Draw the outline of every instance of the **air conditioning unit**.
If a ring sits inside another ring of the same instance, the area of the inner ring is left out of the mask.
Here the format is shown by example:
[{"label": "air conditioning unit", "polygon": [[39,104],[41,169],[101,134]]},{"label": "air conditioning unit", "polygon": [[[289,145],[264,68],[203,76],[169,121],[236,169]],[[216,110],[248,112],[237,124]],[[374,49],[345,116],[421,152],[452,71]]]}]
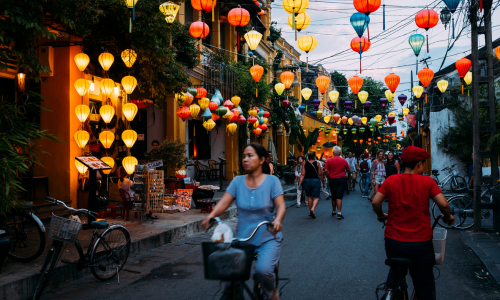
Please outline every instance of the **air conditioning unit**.
[{"label": "air conditioning unit", "polygon": [[40,60],[42,65],[50,67],[51,71],[50,73],[45,73],[41,72],[40,75],[42,77],[50,77],[54,76],[54,48],[50,46],[42,46],[40,47],[39,48],[39,54],[38,56]]}]

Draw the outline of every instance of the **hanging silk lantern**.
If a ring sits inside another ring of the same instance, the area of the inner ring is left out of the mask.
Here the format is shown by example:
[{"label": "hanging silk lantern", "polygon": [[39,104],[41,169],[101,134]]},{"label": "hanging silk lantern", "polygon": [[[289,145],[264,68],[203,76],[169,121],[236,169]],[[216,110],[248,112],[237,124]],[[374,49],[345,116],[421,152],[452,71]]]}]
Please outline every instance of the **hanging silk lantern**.
[{"label": "hanging silk lantern", "polygon": [[83,149],[84,148],[85,148],[89,140],[90,136],[88,132],[84,130],[78,130],[74,135],[74,139],[78,146]]},{"label": "hanging silk lantern", "polygon": [[399,113],[398,116],[398,120],[401,121],[404,119],[404,114],[403,113]]},{"label": "hanging silk lantern", "polygon": [[388,118],[388,121],[391,126],[395,121],[395,117],[394,115],[390,115],[386,118]]},{"label": "hanging silk lantern", "polygon": [[300,114],[302,114],[306,111],[306,107],[302,105],[298,107]]},{"label": "hanging silk lantern", "polygon": [[[356,128],[352,128],[351,131],[352,134],[356,134]],[[356,141],[355,139],[354,141]]]},{"label": "hanging silk lantern", "polygon": [[349,130],[345,128],[342,130],[344,135],[346,135],[348,131]]},{"label": "hanging silk lantern", "polygon": [[201,43],[201,39],[203,39],[209,34],[210,30],[208,25],[203,22],[199,21],[196,21],[191,24],[189,28],[189,32],[192,37],[200,40],[200,42],[198,45],[198,59],[201,60]]},{"label": "hanging silk lantern", "polygon": [[84,122],[86,121],[90,113],[90,108],[86,105],[85,105],[81,104],[83,105],[79,105],[75,108],[75,112],[79,121],[83,123]]},{"label": "hanging silk lantern", "polygon": [[191,112],[189,108],[185,106],[182,107],[175,113],[184,121],[191,116]]},{"label": "hanging silk lantern", "polygon": [[127,67],[129,68],[133,67],[132,66],[135,62],[137,58],[137,55],[135,51],[131,49],[127,49],[121,52],[121,56],[122,60]]},{"label": "hanging silk lantern", "polygon": [[382,116],[380,115],[376,115],[375,118],[378,124],[382,119]]},{"label": "hanging silk lantern", "polygon": [[312,94],[312,90],[308,88],[305,88],[301,90],[301,94],[306,101],[309,100],[309,99]]},{"label": "hanging silk lantern", "polygon": [[101,89],[102,94],[107,98],[110,96],[114,89],[115,85],[114,81],[108,78],[105,78],[107,79],[103,79],[100,83]]},{"label": "hanging silk lantern", "polygon": [[226,100],[223,104],[223,106],[227,108],[229,110],[231,110],[234,106],[234,105],[230,100]]},{"label": "hanging silk lantern", "polygon": [[[418,99],[420,98],[422,94],[424,89],[423,88],[422,86],[417,85],[412,88],[412,90],[416,98]],[[406,102],[406,99],[405,100]]]},{"label": "hanging silk lantern", "polygon": [[75,81],[74,86],[79,95],[83,97],[88,91],[90,87],[90,84],[88,80],[80,78]]},{"label": "hanging silk lantern", "polygon": [[84,165],[84,164],[77,160],[75,160],[75,165],[77,169],[80,174],[85,174],[87,172],[88,168],[88,167]]},{"label": "hanging silk lantern", "polygon": [[[427,68],[424,68],[418,72],[418,75],[419,79],[424,87],[427,88],[434,76],[434,72],[431,70]],[[427,93],[425,96],[425,101],[427,104]]]},{"label": "hanging silk lantern", "polygon": [[262,34],[257,31],[253,30],[251,30],[244,35],[244,38],[247,43],[250,50],[255,51],[257,48],[262,38]]},{"label": "hanging silk lantern", "polygon": [[348,120],[349,119],[345,116],[343,116],[341,120],[343,124],[347,124],[346,123]]},{"label": "hanging silk lantern", "polygon": [[106,51],[99,55],[98,60],[101,66],[104,71],[108,71],[113,63],[114,61],[114,56],[110,53],[107,51]]},{"label": "hanging silk lantern", "polygon": [[241,98],[237,96],[233,96],[231,99],[232,104],[233,102],[234,107],[238,107],[241,100]]},{"label": "hanging silk lantern", "polygon": [[409,37],[409,43],[416,57],[417,56],[418,57],[422,47],[425,42],[425,38],[423,35],[419,34],[414,34]]},{"label": "hanging silk lantern", "polygon": [[352,126],[354,123],[353,119],[352,118],[348,118],[348,124]]},{"label": "hanging silk lantern", "polygon": [[352,101],[347,100],[347,101],[344,102],[344,105],[347,110],[350,110],[352,107]]},{"label": "hanging silk lantern", "polygon": [[370,17],[362,13],[358,12],[357,12],[350,16],[350,22],[355,31],[358,36],[358,37],[362,37],[364,33],[364,32],[367,28],[370,21]]},{"label": "hanging silk lantern", "polygon": [[212,119],[209,119],[203,123],[203,127],[208,131],[210,131],[214,128],[216,124]]},{"label": "hanging silk lantern", "polygon": [[237,48],[239,52],[240,50],[240,35],[239,37],[240,32],[239,28],[243,28],[244,27],[249,23],[250,19],[250,15],[248,11],[239,6],[236,8],[234,8],[229,11],[227,18],[228,22],[234,27],[236,28],[237,36]]},{"label": "hanging silk lantern", "polygon": [[[431,28],[435,27],[439,21],[439,17],[438,13],[431,9],[425,9],[416,14],[415,19],[416,25],[420,28],[424,29],[427,31]],[[427,53],[429,53],[428,39],[428,35],[426,38],[427,42]]]},{"label": "hanging silk lantern", "polygon": [[205,97],[206,97],[207,93],[207,90],[206,89],[202,87],[198,87],[197,89],[196,87],[196,95],[195,97],[199,99],[201,99]]},{"label": "hanging silk lantern", "polygon": [[283,92],[285,88],[284,84],[280,83],[277,83],[274,87],[276,91],[279,94],[277,95],[282,95]]},{"label": "hanging silk lantern", "polygon": [[330,83],[330,77],[325,75],[321,75],[317,77],[315,81],[316,85],[321,93],[324,94],[327,90]]},{"label": "hanging silk lantern", "polygon": [[214,112],[218,107],[217,103],[213,102],[215,101],[210,101],[208,107],[211,112]]},{"label": "hanging silk lantern", "polygon": [[248,123],[251,124],[255,124],[253,123],[257,122],[257,118],[255,116],[251,115],[248,117]]},{"label": "hanging silk lantern", "polygon": [[250,111],[248,112],[250,116],[256,116],[258,112],[258,111],[252,108],[253,109],[248,110]]},{"label": "hanging silk lantern", "polygon": [[106,149],[109,149],[112,145],[115,139],[115,135],[113,132],[109,131],[102,131],[99,135],[99,140]]},{"label": "hanging silk lantern", "polygon": [[218,116],[223,116],[228,112],[230,111],[226,108],[228,107],[220,106],[215,110],[215,114]]},{"label": "hanging silk lantern", "polygon": [[192,118],[195,119],[196,119],[200,111],[200,106],[199,106],[196,104],[191,104],[189,107],[189,109],[191,113]]},{"label": "hanging silk lantern", "polygon": [[284,10],[290,14],[291,14],[292,21],[288,23],[291,23],[292,28],[295,32],[295,40],[297,40],[297,33],[296,20],[295,18],[300,14],[304,13],[308,7],[309,3],[309,0],[284,0],[282,4],[284,9]]},{"label": "hanging silk lantern", "polygon": [[336,103],[338,99],[339,95],[339,92],[335,90],[333,90],[328,93],[330,100],[334,103]]},{"label": "hanging silk lantern", "polygon": [[[447,88],[449,83],[445,80],[443,79],[437,82],[437,86],[439,90],[442,94],[444,94]],[[444,95],[443,97],[443,105],[444,103]]]},{"label": "hanging silk lantern", "polygon": [[289,71],[285,71],[281,73],[280,78],[282,82],[283,83],[285,88],[288,89],[290,88],[294,80],[294,73],[293,73]]},{"label": "hanging silk lantern", "polygon": [[335,135],[339,134],[340,132],[340,128],[335,128]]},{"label": "hanging silk lantern", "polygon": [[[288,108],[289,104],[289,100],[285,99],[282,101],[283,106],[285,109],[286,110]],[[286,112],[285,113],[286,115]]]},{"label": "hanging silk lantern", "polygon": [[380,98],[380,103],[383,108],[385,108],[387,106],[388,100],[387,98]]},{"label": "hanging silk lantern", "polygon": [[264,111],[263,117],[265,118],[269,118],[270,114],[268,111]]},{"label": "hanging silk lantern", "polygon": [[122,164],[126,172],[130,175],[134,173],[135,171],[135,166],[138,165],[138,159],[132,156],[128,156],[124,158],[123,157]]},{"label": "hanging silk lantern", "polygon": [[316,111],[317,110],[321,102],[319,99],[314,99],[312,102],[314,107],[315,107]]},{"label": "hanging silk lantern", "polygon": [[194,97],[191,93],[187,92],[185,93],[186,97],[184,104],[184,105],[189,107],[192,103],[194,99]]},{"label": "hanging silk lantern", "polygon": [[137,133],[133,130],[125,130],[124,132],[123,130],[121,137],[123,141],[127,148],[132,148],[133,146],[137,140]]},{"label": "hanging silk lantern", "polygon": [[268,128],[268,126],[264,123],[260,125],[259,124],[259,128],[263,131],[266,131]]},{"label": "hanging silk lantern", "polygon": [[236,132],[237,128],[237,124],[235,123],[231,123],[226,126],[226,130],[232,135]]},{"label": "hanging silk lantern", "polygon": [[377,121],[375,117],[374,117],[370,119],[370,126],[375,126],[377,123]]},{"label": "hanging silk lantern", "polygon": [[388,101],[391,102],[393,107],[394,107],[394,103],[393,101],[394,95],[395,94],[390,91],[390,90],[386,90],[385,93],[385,95]]},{"label": "hanging silk lantern", "polygon": [[82,72],[85,70],[88,65],[90,61],[89,57],[87,54],[83,53],[78,53],[80,54],[75,55],[74,59],[75,63],[76,64],[78,69]]},{"label": "hanging silk lantern", "polygon": [[402,109],[402,111],[405,117],[406,116],[407,116],[409,112],[409,109],[405,107],[405,108]]},{"label": "hanging silk lantern", "polygon": [[243,125],[246,121],[246,119],[243,115],[239,115],[237,120],[236,121],[239,125]]},{"label": "hanging silk lantern", "polygon": [[325,123],[327,123],[327,125],[330,121],[331,120],[331,116],[329,115],[327,116],[326,116],[323,118]]},{"label": "hanging silk lantern", "polygon": [[106,124],[111,122],[115,114],[115,109],[110,105],[104,105],[100,108],[99,112],[103,120]]},{"label": "hanging silk lantern", "polygon": [[[290,14],[287,20],[288,21],[288,25],[293,29],[295,25],[295,29],[300,32],[302,29],[306,29],[311,23],[311,18],[307,12],[303,12],[294,16],[293,14]],[[295,18],[295,24],[294,22],[293,18],[294,20]]]},{"label": "hanging silk lantern", "polygon": [[336,124],[337,123],[338,123],[340,119],[340,115],[339,114],[335,114],[334,113],[333,118]]},{"label": "hanging silk lantern", "polygon": [[128,121],[132,121],[136,115],[138,111],[138,108],[136,104],[134,103],[125,103],[127,104],[123,105],[122,110],[124,115]]},{"label": "hanging silk lantern", "polygon": [[[362,78],[357,76],[352,76],[354,77],[349,78],[348,83],[353,93],[353,94],[357,95],[359,92],[363,84],[363,80]],[[355,107],[357,110],[357,101],[355,101]],[[359,98],[359,95],[358,96]]]},{"label": "hanging silk lantern", "polygon": [[306,52],[306,73],[308,73],[308,53],[316,48],[317,44],[317,40],[314,36],[310,35],[305,35],[303,36],[302,36],[298,39],[297,44],[298,48],[303,51]]},{"label": "hanging silk lantern", "polygon": [[[362,133],[362,135],[365,131],[366,130],[365,127],[360,127],[359,131],[360,129],[360,133]],[[363,140],[360,140],[360,144],[361,142]]]},{"label": "hanging silk lantern", "polygon": [[256,136],[258,136],[262,133],[262,129],[261,129],[257,127],[257,129],[256,127],[253,131]]},{"label": "hanging silk lantern", "polygon": [[366,102],[368,98],[369,94],[368,92],[364,91],[359,91],[361,92],[357,92],[359,100],[363,106],[363,116],[364,114],[364,110],[365,106],[364,105]]},{"label": "hanging silk lantern", "polygon": [[320,119],[321,119],[321,118],[323,114],[323,112],[321,111],[316,111],[316,113],[315,113],[317,118]]},{"label": "hanging silk lantern", "polygon": [[258,93],[257,84],[260,80],[264,72],[264,68],[261,66],[257,64],[256,64],[250,68],[250,73],[256,83],[256,97],[258,97]]},{"label": "hanging silk lantern", "polygon": [[201,117],[203,122],[208,121],[206,120],[212,119],[212,114],[210,110],[208,109],[206,109],[203,113]]},{"label": "hanging silk lantern", "polygon": [[464,78],[465,83],[468,85],[470,85],[472,81],[472,72],[469,71],[469,73],[468,71]]},{"label": "hanging silk lantern", "polygon": [[215,22],[214,13],[214,9],[216,5],[216,0],[191,0],[191,4],[194,9],[201,12],[203,14],[207,13],[212,12],[212,22]]},{"label": "hanging silk lantern", "polygon": [[135,77],[131,76],[126,76],[122,79],[121,83],[126,93],[130,95],[134,90],[137,85],[137,81]]},{"label": "hanging silk lantern", "polygon": [[361,64],[362,54],[368,50],[370,49],[371,43],[368,38],[364,37],[356,37],[351,40],[351,44],[350,45],[352,50],[360,54],[360,73],[362,72],[361,69]]},{"label": "hanging silk lantern", "polygon": [[101,157],[101,161],[102,161],[108,165],[111,169],[103,170],[101,171],[106,175],[110,174],[115,165],[115,160],[111,157],[107,157],[107,156],[105,157]]},{"label": "hanging silk lantern", "polygon": [[334,104],[330,99],[327,103],[327,107],[328,105],[329,110],[333,112],[334,110]]},{"label": "hanging silk lantern", "polygon": [[400,77],[397,75],[393,73],[391,73],[385,77],[385,82],[390,91],[393,93],[395,92],[400,82]]},{"label": "hanging silk lantern", "polygon": [[371,103],[368,99],[363,106],[363,109],[369,109],[371,107]]},{"label": "hanging silk lantern", "polygon": [[367,118],[366,117],[362,117],[361,119],[361,123],[364,125],[366,125],[367,121]]},{"label": "hanging silk lantern", "polygon": [[[470,70],[472,63],[469,59],[465,58],[460,58],[462,59],[457,60],[455,64],[458,72],[461,79],[465,77],[468,71]],[[462,84],[462,95],[463,93],[463,82]]]}]

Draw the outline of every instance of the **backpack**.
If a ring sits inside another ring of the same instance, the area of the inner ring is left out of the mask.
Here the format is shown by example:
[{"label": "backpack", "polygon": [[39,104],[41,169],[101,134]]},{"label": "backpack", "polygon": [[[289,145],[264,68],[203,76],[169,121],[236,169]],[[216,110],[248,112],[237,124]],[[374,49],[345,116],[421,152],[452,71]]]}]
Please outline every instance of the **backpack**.
[{"label": "backpack", "polygon": [[367,173],[369,170],[368,162],[365,160],[363,160],[360,164],[360,169],[361,173]]}]

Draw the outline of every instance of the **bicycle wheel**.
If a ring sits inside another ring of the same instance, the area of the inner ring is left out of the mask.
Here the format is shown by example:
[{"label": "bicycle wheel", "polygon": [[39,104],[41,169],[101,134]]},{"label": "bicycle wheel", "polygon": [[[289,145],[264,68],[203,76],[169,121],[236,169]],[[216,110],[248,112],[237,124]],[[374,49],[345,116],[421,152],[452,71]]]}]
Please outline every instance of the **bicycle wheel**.
[{"label": "bicycle wheel", "polygon": [[[54,242],[48,252],[41,270],[41,276],[39,280],[34,293],[33,300],[39,300],[47,284],[54,269],[57,264],[63,243],[61,242]],[[47,267],[50,263],[50,268],[46,271]]]},{"label": "bicycle wheel", "polygon": [[467,187],[467,184],[464,178],[460,176],[454,176],[451,181],[450,186],[453,192],[457,193],[459,190]]},{"label": "bicycle wheel", "polygon": [[362,176],[360,176],[359,185],[360,191],[363,192],[364,190],[364,183],[363,185],[364,180],[363,180]]},{"label": "bicycle wheel", "polygon": [[474,210],[473,199],[467,196],[462,195],[460,196],[452,197],[449,201],[451,214],[456,218],[454,227],[458,229],[467,229],[471,228],[474,224]]},{"label": "bicycle wheel", "polygon": [[128,231],[124,227],[118,226],[113,226],[105,231],[95,244],[91,253],[91,260],[89,264],[91,266],[91,270],[93,274],[98,280],[105,281],[110,279],[117,275],[117,274],[123,267],[128,257],[130,249],[130,236]]},{"label": "bicycle wheel", "polygon": [[[441,210],[440,212],[439,208],[435,202],[432,207],[432,215],[433,219],[436,219],[437,216],[442,215]],[[451,229],[455,227],[452,225],[448,225],[440,219],[438,222],[438,224],[439,226],[447,229]],[[458,222],[458,218],[459,217],[455,216],[457,219],[456,221]],[[452,214],[453,216],[453,211]]]},{"label": "bicycle wheel", "polygon": [[4,228],[12,243],[12,246],[7,255],[14,260],[20,262],[27,262],[37,258],[41,255],[45,248],[46,240],[45,234],[39,224],[34,219],[30,213],[22,212],[17,212],[6,217],[6,222]]}]

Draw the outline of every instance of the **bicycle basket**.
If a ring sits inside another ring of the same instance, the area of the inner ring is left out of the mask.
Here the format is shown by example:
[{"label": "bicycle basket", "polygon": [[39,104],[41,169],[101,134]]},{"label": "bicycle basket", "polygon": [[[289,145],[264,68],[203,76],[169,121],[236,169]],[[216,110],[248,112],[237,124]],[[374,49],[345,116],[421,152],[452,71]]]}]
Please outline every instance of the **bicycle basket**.
[{"label": "bicycle basket", "polygon": [[245,281],[250,279],[252,262],[254,258],[254,253],[255,247],[247,244],[243,245],[230,245],[221,243],[203,242],[202,247],[205,276],[206,279],[225,280],[234,280]]},{"label": "bicycle basket", "polygon": [[446,244],[447,230],[443,228],[435,228],[433,231],[433,239],[432,239],[435,255],[436,265],[440,265],[443,264],[445,256],[445,248]]},{"label": "bicycle basket", "polygon": [[52,214],[49,232],[49,238],[63,242],[74,244],[76,241],[80,231],[84,224],[67,218],[57,216]]},{"label": "bicycle basket", "polygon": [[452,172],[454,176],[458,176],[459,174],[459,170],[453,170]]}]

